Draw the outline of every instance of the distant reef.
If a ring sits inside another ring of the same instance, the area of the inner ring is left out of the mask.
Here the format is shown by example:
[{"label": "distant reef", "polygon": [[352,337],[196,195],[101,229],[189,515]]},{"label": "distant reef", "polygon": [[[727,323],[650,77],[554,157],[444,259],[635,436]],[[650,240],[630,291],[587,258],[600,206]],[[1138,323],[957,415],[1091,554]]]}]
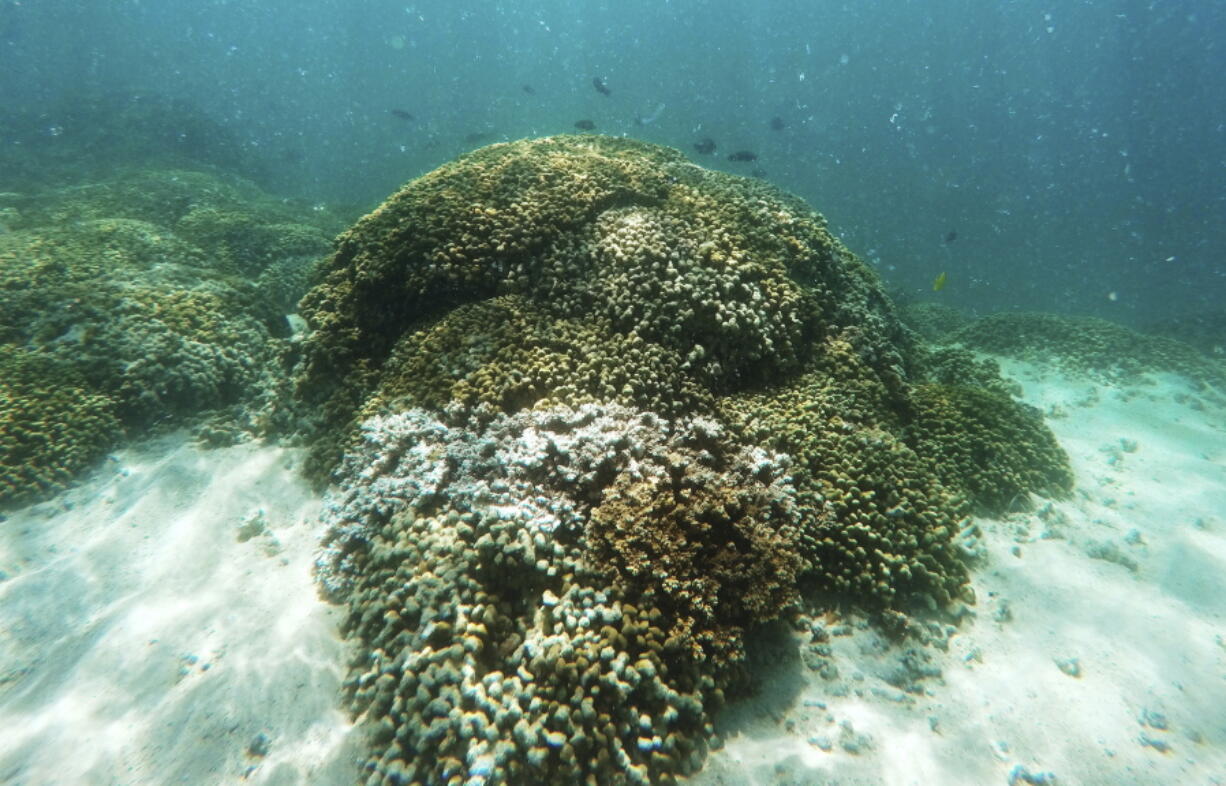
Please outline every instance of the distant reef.
[{"label": "distant reef", "polygon": [[1101,318],[1025,311],[993,313],[974,318],[943,304],[913,303],[900,310],[905,322],[934,344],[962,347],[976,352],[1049,364],[1069,374],[1108,383],[1135,383],[1151,372],[1182,375],[1196,386],[1207,386],[1226,394],[1226,316],[1210,313],[1169,319],[1140,331]]},{"label": "distant reef", "polygon": [[264,430],[259,410],[266,403],[290,329],[286,316],[305,290],[310,267],[331,251],[331,239],[341,224],[325,211],[294,210],[239,178],[193,171],[138,168],[116,171],[107,179],[66,187],[46,187],[0,193],[0,506],[33,501],[61,489],[124,439],[187,426],[209,443],[228,442]]},{"label": "distant reef", "polygon": [[1216,360],[1226,362],[1226,309],[1187,313],[1150,324],[1146,328],[1146,332],[1176,339],[1195,347]]},{"label": "distant reef", "polygon": [[300,305],[310,330],[293,349],[292,395],[277,396],[280,422],[295,423],[310,445],[311,476],[332,488],[319,578],[327,593],[349,605],[344,631],[355,647],[346,698],[370,736],[363,783],[666,784],[698,769],[715,738],[712,713],[746,684],[746,632],[801,608],[849,603],[890,615],[972,601],[966,574],[976,543],[972,512],[999,512],[1030,493],[1062,497],[1073,485],[1066,458],[1036,411],[1014,401],[995,367],[963,349],[932,350],[900,321],[874,272],[841,244],[809,206],[765,183],[702,169],[676,151],[625,139],[583,135],[530,140],[482,148],[409,183],[343,235]]},{"label": "distant reef", "polygon": [[149,91],[130,90],[103,92],[69,92],[47,106],[0,106],[0,166],[6,189],[21,190],[57,185],[94,182],[110,177],[117,171],[126,167],[205,169],[219,173],[238,173],[257,178],[270,173],[269,162],[254,156],[231,127],[187,100]]}]

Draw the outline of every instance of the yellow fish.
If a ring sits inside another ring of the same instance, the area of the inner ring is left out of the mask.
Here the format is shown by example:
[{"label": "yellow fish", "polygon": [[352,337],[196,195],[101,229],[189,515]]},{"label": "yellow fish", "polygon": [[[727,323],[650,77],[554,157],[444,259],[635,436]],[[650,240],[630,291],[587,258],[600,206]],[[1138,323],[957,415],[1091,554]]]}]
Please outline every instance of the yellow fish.
[{"label": "yellow fish", "polygon": [[946,272],[941,272],[935,279],[932,286],[933,291],[939,292],[946,286],[948,279]]}]

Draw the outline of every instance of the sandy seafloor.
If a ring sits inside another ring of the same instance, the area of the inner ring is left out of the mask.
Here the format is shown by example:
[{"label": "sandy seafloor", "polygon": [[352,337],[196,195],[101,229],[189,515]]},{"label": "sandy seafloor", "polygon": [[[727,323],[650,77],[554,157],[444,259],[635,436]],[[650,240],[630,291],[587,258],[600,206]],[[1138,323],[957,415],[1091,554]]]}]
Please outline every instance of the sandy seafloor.
[{"label": "sandy seafloor", "polygon": [[[760,692],[729,707],[718,720],[725,742],[693,784],[1226,784],[1226,398],[1173,377],[1155,377],[1122,387],[1072,380],[1034,366],[1004,361],[1005,372],[1023,385],[1025,400],[1043,409],[1074,467],[1078,483],[1073,498],[981,523],[983,557],[972,580],[978,600],[954,629],[933,622],[926,640],[889,641],[854,615],[819,619],[825,642],[785,626],[755,637]],[[0,784],[349,784],[358,742],[337,702],[345,655],[335,632],[341,611],[318,600],[310,576],[320,503],[296,476],[296,451],[250,445],[207,451],[190,446],[181,435],[120,451],[86,483],[54,500],[8,514],[0,532]]]}]

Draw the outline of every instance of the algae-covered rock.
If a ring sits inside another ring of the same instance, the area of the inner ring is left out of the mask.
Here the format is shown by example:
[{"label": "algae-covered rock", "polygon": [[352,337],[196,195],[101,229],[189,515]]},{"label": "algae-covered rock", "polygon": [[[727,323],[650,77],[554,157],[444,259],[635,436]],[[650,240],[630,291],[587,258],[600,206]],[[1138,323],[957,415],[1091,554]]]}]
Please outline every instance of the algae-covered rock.
[{"label": "algae-covered rock", "polygon": [[[759,182],[702,170],[671,149],[586,134],[493,145],[411,182],[347,232],[301,305],[310,328],[295,370],[295,411],[314,451],[310,473],[335,480],[318,576],[330,595],[350,606],[346,630],[357,652],[349,681],[351,705],[371,729],[370,783],[670,783],[700,765],[711,733],[710,712],[743,682],[745,633],[806,603],[849,602],[879,610],[941,605],[968,593],[962,545],[974,507],[992,507],[1003,494],[1065,491],[1064,458],[1039,421],[1009,398],[994,366],[959,350],[931,353],[900,323],[873,272],[830,235],[823,220],[798,200]],[[950,375],[973,392],[939,384]]]}]

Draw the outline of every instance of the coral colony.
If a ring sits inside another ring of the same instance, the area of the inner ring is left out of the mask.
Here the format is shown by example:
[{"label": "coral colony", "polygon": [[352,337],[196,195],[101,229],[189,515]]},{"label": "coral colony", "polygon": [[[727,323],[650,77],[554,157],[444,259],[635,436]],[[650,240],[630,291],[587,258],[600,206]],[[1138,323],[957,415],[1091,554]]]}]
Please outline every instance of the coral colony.
[{"label": "coral colony", "polygon": [[311,449],[310,473],[332,485],[318,573],[326,592],[350,608],[344,627],[355,654],[347,684],[348,702],[369,733],[368,784],[663,784],[698,769],[713,743],[712,712],[745,683],[745,632],[799,607],[845,601],[888,612],[970,599],[965,563],[971,511],[997,509],[1030,491],[1060,496],[1072,486],[1066,459],[1037,414],[1010,399],[996,370],[959,350],[931,351],[899,322],[874,273],[838,242],[805,204],[763,183],[701,169],[672,149],[585,134],[492,145],[411,182],[343,235],[300,307],[312,330],[298,347],[292,404]]}]

